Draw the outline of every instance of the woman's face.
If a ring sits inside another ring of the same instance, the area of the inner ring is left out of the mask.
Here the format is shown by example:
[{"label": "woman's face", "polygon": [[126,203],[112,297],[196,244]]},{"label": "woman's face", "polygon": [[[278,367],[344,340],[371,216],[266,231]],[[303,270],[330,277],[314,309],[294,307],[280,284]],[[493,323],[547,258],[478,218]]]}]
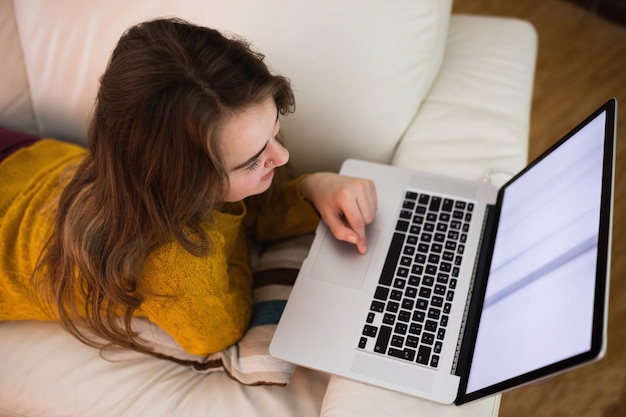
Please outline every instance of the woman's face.
[{"label": "woman's face", "polygon": [[279,131],[278,112],[274,100],[270,98],[259,104],[251,106],[236,114],[226,121],[220,136],[222,153],[229,176],[229,187],[225,201],[230,202],[239,201],[249,196],[262,193],[270,187],[273,177],[274,169],[287,163],[290,154],[275,138]]}]

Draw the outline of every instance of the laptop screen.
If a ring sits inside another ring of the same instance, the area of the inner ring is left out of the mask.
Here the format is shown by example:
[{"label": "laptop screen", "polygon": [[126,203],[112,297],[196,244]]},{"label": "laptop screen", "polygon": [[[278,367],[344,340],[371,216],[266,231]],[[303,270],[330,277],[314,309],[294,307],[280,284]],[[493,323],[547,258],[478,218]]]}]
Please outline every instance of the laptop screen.
[{"label": "laptop screen", "polygon": [[465,393],[470,396],[481,397],[491,392],[499,392],[595,358],[602,353],[605,303],[611,204],[614,116],[608,109],[601,109],[502,188],[499,198],[500,210],[492,258]]}]

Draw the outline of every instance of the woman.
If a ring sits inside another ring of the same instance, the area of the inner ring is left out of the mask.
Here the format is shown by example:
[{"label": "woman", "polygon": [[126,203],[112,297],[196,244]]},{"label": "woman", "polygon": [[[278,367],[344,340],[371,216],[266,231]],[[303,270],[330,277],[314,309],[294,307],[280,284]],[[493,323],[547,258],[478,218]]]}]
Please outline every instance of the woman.
[{"label": "woman", "polygon": [[293,179],[278,179],[290,155],[277,139],[280,116],[294,111],[294,96],[287,79],[270,73],[261,56],[240,40],[227,39],[218,32],[177,20],[164,19],[141,23],[123,34],[103,75],[88,135],[88,149],[44,139],[11,154],[0,165],[0,176],[9,179],[0,184],[0,320],[59,320],[69,331],[85,343],[101,347],[108,344],[150,352],[131,330],[131,318],[144,316],[164,330],[188,353],[203,355],[218,351],[236,342],[244,333],[251,315],[251,274],[246,240],[273,241],[314,230],[320,214],[337,238],[353,243],[362,254],[367,250],[364,228],[376,215],[376,194],[372,182],[322,172]]}]

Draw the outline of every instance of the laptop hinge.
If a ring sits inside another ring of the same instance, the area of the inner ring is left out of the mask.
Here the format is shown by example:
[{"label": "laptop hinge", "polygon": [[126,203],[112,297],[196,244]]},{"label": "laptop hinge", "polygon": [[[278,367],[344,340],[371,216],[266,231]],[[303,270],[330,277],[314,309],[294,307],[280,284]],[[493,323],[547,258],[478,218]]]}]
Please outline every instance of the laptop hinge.
[{"label": "laptop hinge", "polygon": [[465,348],[467,344],[466,329],[469,317],[474,317],[480,312],[478,306],[482,301],[476,302],[474,294],[476,290],[476,280],[478,276],[482,277],[479,290],[482,295],[480,301],[484,297],[483,293],[490,260],[489,256],[493,245],[495,222],[493,218],[496,212],[494,205],[487,205],[478,244],[478,249],[472,273],[462,321],[457,342],[456,350],[451,372],[456,375],[462,375],[458,371],[459,365],[464,367],[472,353]]}]

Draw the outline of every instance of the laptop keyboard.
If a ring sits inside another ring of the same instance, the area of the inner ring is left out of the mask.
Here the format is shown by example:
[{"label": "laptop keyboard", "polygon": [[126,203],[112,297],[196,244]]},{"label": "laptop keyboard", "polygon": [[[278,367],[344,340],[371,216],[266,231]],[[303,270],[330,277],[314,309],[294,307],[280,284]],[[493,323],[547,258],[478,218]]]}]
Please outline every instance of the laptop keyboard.
[{"label": "laptop keyboard", "polygon": [[438,367],[451,308],[474,205],[469,202],[411,191],[407,191],[389,250],[358,345],[359,349],[389,356],[434,368]]}]

